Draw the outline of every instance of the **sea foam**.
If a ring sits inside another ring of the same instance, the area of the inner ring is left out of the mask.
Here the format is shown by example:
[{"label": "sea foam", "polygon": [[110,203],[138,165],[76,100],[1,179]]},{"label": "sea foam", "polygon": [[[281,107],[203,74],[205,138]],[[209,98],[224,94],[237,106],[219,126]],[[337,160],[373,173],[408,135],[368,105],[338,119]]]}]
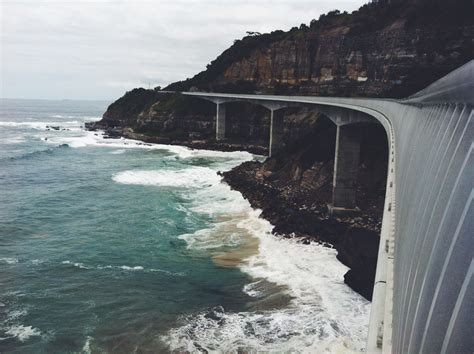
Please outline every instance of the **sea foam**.
[{"label": "sea foam", "polygon": [[144,267],[140,266],[127,266],[123,265],[123,266],[118,267],[124,270],[135,271],[140,270],[144,270]]},{"label": "sea foam", "polygon": [[197,158],[214,159],[221,159],[223,163],[221,166],[230,168],[241,162],[252,159],[253,155],[245,151],[224,152],[211,150],[189,148],[184,146],[146,143],[138,140],[128,139],[123,137],[115,139],[107,139],[103,131],[90,131],[80,130],[80,133],[75,132],[75,136],[49,136],[46,142],[54,144],[60,144],[65,143],[74,148],[81,148],[89,146],[95,146],[125,149],[163,150],[172,154],[171,158],[175,159],[190,160]]},{"label": "sea foam", "polygon": [[80,123],[76,120],[72,121],[42,121],[26,122],[4,121],[0,121],[0,127],[17,128],[26,128],[38,130],[43,130],[50,126],[56,126],[67,127],[77,125]]},{"label": "sea foam", "polygon": [[40,336],[41,334],[40,330],[31,326],[18,325],[14,325],[7,329],[5,333],[10,336],[18,338],[22,343],[31,337],[36,336]]},{"label": "sea foam", "polygon": [[118,183],[151,186],[185,187],[200,187],[219,180],[219,177],[211,169],[203,167],[194,167],[183,170],[148,170],[130,170],[121,172],[113,176],[113,180]]},{"label": "sea foam", "polygon": [[[359,351],[364,348],[371,304],[344,284],[343,277],[348,268],[336,260],[336,250],[314,243],[306,246],[296,239],[279,238],[271,234],[273,226],[267,221],[259,217],[261,211],[252,209],[249,203],[242,196],[215,178],[210,178],[207,187],[191,189],[183,195],[190,201],[187,207],[194,213],[210,215],[215,221],[207,228],[179,237],[187,242],[188,248],[206,250],[215,255],[223,247],[237,247],[236,251],[215,256],[218,265],[235,265],[255,279],[241,290],[257,301],[265,301],[265,288],[271,284],[282,293],[282,299],[289,298],[289,303],[277,300],[270,308],[261,311],[229,312],[222,308],[213,308],[181,318],[183,326],[172,329],[162,340],[173,350],[194,352],[201,350],[230,352],[241,351],[335,352]],[[239,253],[239,247],[245,250]]]},{"label": "sea foam", "polygon": [[63,261],[62,264],[69,265],[73,265],[75,267],[82,269],[90,269],[90,268],[86,266],[82,263],[76,262],[72,262],[68,260],[67,261]]},{"label": "sea foam", "polygon": [[[114,174],[113,179],[116,183],[156,187],[184,187],[181,196],[185,201],[179,208],[187,215],[199,214],[210,216],[213,221],[206,227],[189,234],[184,234],[178,237],[185,240],[189,249],[207,252],[219,266],[237,266],[254,280],[241,290],[256,301],[265,302],[265,287],[271,286],[282,294],[272,294],[276,301],[266,309],[255,311],[251,310],[243,312],[229,312],[222,308],[205,309],[181,319],[183,326],[174,328],[161,338],[171,350],[192,352],[204,349],[210,351],[290,351],[303,352],[346,351],[360,351],[364,346],[367,331],[370,303],[354,292],[343,283],[343,275],[348,269],[336,260],[336,250],[316,244],[305,245],[293,239],[278,238],[271,233],[273,226],[259,216],[262,211],[252,209],[249,203],[238,193],[222,182],[216,171],[226,170],[253,157],[242,153],[208,156],[212,160],[211,167],[192,166],[193,158],[205,157],[208,152],[196,151],[181,147],[168,147],[178,158],[190,160],[191,164],[186,169],[129,170]],[[257,282],[263,279],[263,284],[260,289]]]},{"label": "sea foam", "polygon": [[25,142],[25,137],[23,136],[15,136],[7,138],[6,138],[1,141],[0,144],[5,145],[14,145],[19,144]]},{"label": "sea foam", "polygon": [[[168,335],[162,338],[173,350],[195,351],[204,349],[210,351],[234,352],[239,350],[252,352],[263,351],[302,352],[335,352],[360,351],[364,348],[370,306],[369,302],[348,288],[342,281],[346,268],[335,259],[335,251],[316,244],[304,245],[294,240],[279,239],[272,235],[262,236],[258,253],[241,265],[241,269],[253,277],[263,279],[283,287],[292,299],[287,307],[260,311],[228,312],[221,308],[208,309],[183,318],[183,326],[171,330]],[[255,281],[247,285],[243,290],[249,295],[257,298],[262,296]]]}]

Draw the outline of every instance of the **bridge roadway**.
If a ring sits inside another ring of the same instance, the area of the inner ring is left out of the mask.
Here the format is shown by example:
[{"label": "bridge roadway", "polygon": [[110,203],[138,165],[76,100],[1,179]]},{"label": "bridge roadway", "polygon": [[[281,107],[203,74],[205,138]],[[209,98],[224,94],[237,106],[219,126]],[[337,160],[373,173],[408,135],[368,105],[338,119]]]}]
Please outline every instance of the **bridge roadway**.
[{"label": "bridge roadway", "polygon": [[[282,147],[281,140],[283,121],[276,118],[282,109],[289,106],[310,106],[328,116],[337,126],[336,158],[334,176],[334,196],[339,185],[341,191],[350,195],[354,169],[358,162],[358,143],[348,130],[358,123],[377,122],[383,125],[387,134],[389,147],[387,184],[377,268],[366,352],[403,353],[472,353],[474,349],[473,323],[474,305],[474,240],[474,195],[473,150],[474,60],[405,100],[259,95],[189,92],[182,93],[216,102],[216,139],[225,138],[225,102],[245,101],[265,106],[271,111],[271,125],[270,152]],[[356,200],[338,200],[333,196],[333,207],[350,208]]]}]

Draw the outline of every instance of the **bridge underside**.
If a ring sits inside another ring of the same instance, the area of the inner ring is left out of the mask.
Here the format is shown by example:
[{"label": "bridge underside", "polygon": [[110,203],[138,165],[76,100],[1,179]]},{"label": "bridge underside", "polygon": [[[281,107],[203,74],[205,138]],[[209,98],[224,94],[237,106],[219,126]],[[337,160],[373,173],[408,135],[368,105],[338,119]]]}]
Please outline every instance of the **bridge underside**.
[{"label": "bridge underside", "polygon": [[202,97],[216,104],[216,141],[222,141],[226,139],[226,103],[235,102],[246,102],[263,106],[270,111],[269,157],[273,156],[285,147],[284,138],[284,109],[290,107],[311,107],[328,117],[337,127],[335,158],[333,177],[333,194],[332,203],[328,205],[330,213],[356,212],[356,184],[360,151],[360,135],[354,126],[362,123],[379,124],[377,120],[367,114],[344,108],[309,105],[302,103],[261,101],[254,99],[242,99],[236,98],[228,99],[208,97]]}]

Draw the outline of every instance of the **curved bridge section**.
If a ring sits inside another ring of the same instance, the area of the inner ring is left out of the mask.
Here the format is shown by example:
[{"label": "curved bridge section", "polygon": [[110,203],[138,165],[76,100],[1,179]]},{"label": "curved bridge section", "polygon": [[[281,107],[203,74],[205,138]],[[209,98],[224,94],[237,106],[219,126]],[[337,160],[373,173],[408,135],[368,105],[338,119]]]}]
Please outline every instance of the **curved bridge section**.
[{"label": "curved bridge section", "polygon": [[[377,122],[383,125],[387,133],[389,145],[388,175],[380,245],[367,345],[367,352],[424,353],[444,352],[453,353],[471,353],[474,349],[474,340],[472,334],[472,317],[474,306],[474,202],[474,155],[473,151],[474,125],[474,60],[406,100],[225,94],[213,93],[182,93],[212,101],[217,104],[217,139],[225,138],[225,110],[222,105],[230,101],[245,101],[263,105],[270,109],[272,126],[270,149],[278,149],[282,123],[276,112],[287,106],[308,105],[330,117],[338,126],[334,181],[335,189],[342,184],[345,192],[350,194],[351,167],[357,151],[357,141],[349,136],[351,124],[361,122]],[[332,198],[334,203],[342,203],[341,207],[350,207],[350,203]]]}]

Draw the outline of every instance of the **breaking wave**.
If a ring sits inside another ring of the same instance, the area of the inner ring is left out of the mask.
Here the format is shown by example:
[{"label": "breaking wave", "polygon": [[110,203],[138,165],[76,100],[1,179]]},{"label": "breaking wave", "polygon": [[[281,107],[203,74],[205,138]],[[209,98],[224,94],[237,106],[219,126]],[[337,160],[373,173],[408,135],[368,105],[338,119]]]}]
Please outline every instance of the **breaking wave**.
[{"label": "breaking wave", "polygon": [[43,121],[26,122],[4,121],[0,121],[0,127],[17,128],[26,128],[38,130],[43,130],[51,126],[71,126],[78,125],[79,121],[76,120],[72,121],[63,121],[59,122],[49,121],[41,122]]},{"label": "breaking wave", "polygon": [[14,337],[23,342],[27,340],[31,337],[38,336],[42,335],[41,334],[40,330],[31,326],[17,325],[15,325],[10,327],[5,331],[6,335],[11,336],[9,337]]},{"label": "breaking wave", "polygon": [[[239,267],[258,281],[245,285],[243,291],[253,298],[249,300],[249,309],[255,309],[244,312],[228,312],[222,307],[207,309],[202,312],[181,318],[183,325],[173,329],[161,339],[173,350],[180,351],[221,351],[225,352],[250,351],[314,352],[363,351],[368,324],[370,303],[348,288],[343,282],[343,275],[347,269],[335,259],[335,251],[317,244],[303,245],[295,240],[279,239],[271,235],[260,235],[259,251]],[[267,291],[271,284],[275,284],[280,291]],[[285,297],[291,299],[285,302]]]},{"label": "breaking wave", "polygon": [[225,152],[209,150],[199,150],[190,148],[183,146],[146,143],[136,140],[123,138],[107,139],[102,131],[86,131],[82,130],[80,135],[72,136],[59,136],[49,137],[47,142],[52,144],[65,143],[74,148],[78,148],[90,146],[98,146],[103,147],[118,148],[120,152],[110,152],[118,154],[123,153],[124,149],[134,149],[161,150],[169,152],[173,155],[169,158],[175,158],[192,161],[194,159],[222,159],[221,163],[230,168],[236,165],[236,163],[246,161],[252,159],[253,155],[247,152],[243,151]]},{"label": "breaking wave", "polygon": [[208,168],[202,167],[193,167],[183,170],[178,170],[174,171],[170,170],[152,170],[148,171],[138,170],[132,170],[121,172],[113,176],[113,180],[118,183],[125,184],[130,184],[150,186],[185,187],[201,187],[219,180],[219,176],[217,176],[215,172]]},{"label": "breaking wave", "polygon": [[249,311],[234,313],[221,307],[213,308],[181,318],[182,326],[174,328],[161,338],[171,350],[180,351],[278,351],[316,352],[331,351],[359,351],[364,348],[369,316],[370,303],[354,292],[342,281],[347,268],[336,260],[336,250],[317,244],[305,245],[293,239],[278,238],[271,234],[272,225],[259,217],[260,211],[252,209],[247,201],[239,194],[221,182],[216,170],[219,166],[212,168],[191,166],[183,170],[125,171],[112,177],[117,183],[136,184],[148,186],[162,186],[187,187],[181,194],[188,202],[180,207],[185,211],[212,216],[213,221],[208,227],[178,237],[186,242],[189,249],[208,252],[218,266],[239,268],[253,279],[242,290],[249,298]]},{"label": "breaking wave", "polygon": [[15,338],[20,341],[23,342],[27,341],[30,337],[40,336],[41,332],[40,330],[31,326],[26,326],[19,323],[20,319],[27,315],[27,311],[24,309],[19,309],[8,312],[6,315],[6,318],[3,324],[0,328],[3,332],[5,337],[1,338],[0,336],[0,342],[8,339]]},{"label": "breaking wave", "polygon": [[173,276],[184,276],[185,274],[183,273],[170,271],[162,269],[150,268],[146,268],[142,266],[138,266],[136,265],[132,266],[124,265],[98,265],[96,266],[86,265],[83,263],[66,260],[61,262],[61,264],[66,265],[70,265],[77,268],[86,270],[90,270],[94,269],[99,270],[117,270],[130,271],[157,272],[162,273]]},{"label": "breaking wave", "polygon": [[9,264],[14,264],[18,263],[18,259],[17,258],[5,257],[4,258],[0,258],[0,262],[3,262]]},{"label": "breaking wave", "polygon": [[20,155],[7,158],[10,160],[18,160],[29,159],[34,158],[38,156],[52,154],[59,150],[69,148],[69,144],[62,144],[54,147],[41,150],[38,150],[24,153]]},{"label": "breaking wave", "polygon": [[[171,329],[161,340],[173,351],[221,351],[226,352],[249,351],[295,351],[299,352],[352,351],[363,351],[368,325],[370,303],[344,284],[343,277],[348,268],[336,260],[336,250],[314,243],[307,246],[294,239],[279,238],[271,234],[272,225],[259,217],[260,211],[254,210],[242,196],[221,182],[216,170],[228,168],[224,162],[212,167],[190,166],[181,170],[130,170],[121,172],[113,176],[113,180],[118,183],[151,186],[185,187],[181,194],[186,201],[180,208],[188,214],[196,213],[211,216],[213,221],[207,227],[178,237],[186,242],[189,249],[208,253],[216,265],[226,267],[238,267],[252,279],[241,291],[249,296],[247,312],[230,312],[221,307],[212,308],[181,318],[182,326]],[[236,161],[226,162],[235,165]]]}]

